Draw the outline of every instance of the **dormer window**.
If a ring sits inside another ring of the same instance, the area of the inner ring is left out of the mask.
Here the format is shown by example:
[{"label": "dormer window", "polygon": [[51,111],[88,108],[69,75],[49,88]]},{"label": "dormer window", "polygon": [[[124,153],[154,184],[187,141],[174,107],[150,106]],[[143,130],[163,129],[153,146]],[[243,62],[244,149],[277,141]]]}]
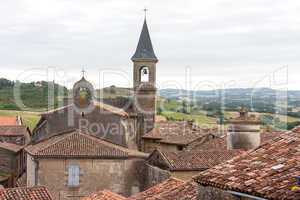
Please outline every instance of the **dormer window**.
[{"label": "dormer window", "polygon": [[149,68],[145,66],[143,66],[140,70],[140,81],[143,82],[149,82]]}]

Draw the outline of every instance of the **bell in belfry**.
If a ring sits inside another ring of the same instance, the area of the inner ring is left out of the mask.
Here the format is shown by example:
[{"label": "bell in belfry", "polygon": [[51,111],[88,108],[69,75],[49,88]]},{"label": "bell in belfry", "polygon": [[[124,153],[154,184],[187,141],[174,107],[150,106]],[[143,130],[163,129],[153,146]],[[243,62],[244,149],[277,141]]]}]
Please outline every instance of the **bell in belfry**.
[{"label": "bell in belfry", "polygon": [[147,69],[143,69],[143,74],[145,75],[149,74],[148,73]]}]

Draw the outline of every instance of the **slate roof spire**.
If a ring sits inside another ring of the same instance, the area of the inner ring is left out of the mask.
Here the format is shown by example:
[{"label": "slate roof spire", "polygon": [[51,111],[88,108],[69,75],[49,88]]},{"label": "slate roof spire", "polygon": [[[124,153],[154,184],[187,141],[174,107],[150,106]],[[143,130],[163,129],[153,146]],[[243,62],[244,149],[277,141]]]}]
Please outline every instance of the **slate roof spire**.
[{"label": "slate roof spire", "polygon": [[146,19],[146,15],[145,14],[144,22],[141,34],[140,35],[139,41],[134,55],[132,56],[131,60],[134,61],[152,61],[157,62],[158,60],[154,52],[150,36],[148,28]]}]

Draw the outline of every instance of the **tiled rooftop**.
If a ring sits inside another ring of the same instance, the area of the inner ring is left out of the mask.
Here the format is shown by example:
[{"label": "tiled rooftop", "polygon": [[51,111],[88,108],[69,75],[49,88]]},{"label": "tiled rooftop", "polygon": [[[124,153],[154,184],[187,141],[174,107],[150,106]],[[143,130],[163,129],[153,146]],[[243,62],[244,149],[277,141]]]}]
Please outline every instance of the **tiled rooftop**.
[{"label": "tiled rooftop", "polygon": [[187,145],[188,144],[196,140],[197,139],[209,134],[212,131],[209,129],[202,129],[185,121],[167,121],[165,122],[158,122],[156,123],[156,127],[154,129],[143,136],[144,139],[155,139],[162,143],[177,144]]},{"label": "tiled rooftop", "polygon": [[197,183],[193,182],[194,181],[190,181],[188,182],[183,184],[170,190],[163,193],[154,197],[155,200],[196,200],[198,199],[199,189]]},{"label": "tiled rooftop", "polygon": [[94,193],[89,196],[82,199],[83,200],[126,200],[126,198],[117,194],[114,193],[107,190],[104,190],[96,193]]},{"label": "tiled rooftop", "polygon": [[18,178],[16,182],[16,186],[19,187],[26,187],[27,181],[27,175],[25,171],[21,176],[21,177]]},{"label": "tiled rooftop", "polygon": [[0,126],[0,136],[23,136],[27,134],[27,128],[25,126],[19,125],[6,125],[4,126]]},{"label": "tiled rooftop", "polygon": [[28,187],[16,188],[12,188],[0,190],[0,199],[3,200],[52,200],[52,198],[50,194],[46,188],[41,186],[37,186],[39,187],[34,187],[26,188]]},{"label": "tiled rooftop", "polygon": [[15,152],[19,152],[22,148],[23,150],[23,146],[18,145],[11,143],[4,142],[0,142],[0,148],[8,150],[17,153]]},{"label": "tiled rooftop", "polygon": [[169,170],[173,171],[184,170],[203,170],[207,169],[231,159],[236,156],[239,155],[245,151],[237,150],[204,150],[202,151],[192,151],[170,152],[161,152],[161,154],[165,159],[167,162],[169,166]]},{"label": "tiled rooftop", "polygon": [[0,117],[0,126],[7,126],[18,125],[17,117],[1,116]]},{"label": "tiled rooftop", "polygon": [[50,138],[40,142],[36,144],[32,144],[26,147],[26,151],[31,155],[38,157],[78,158],[117,158],[140,157],[145,157],[148,155],[134,150],[128,149],[124,147],[114,144],[90,135],[82,133],[78,130],[73,130],[75,131],[68,132],[54,136]]},{"label": "tiled rooftop", "polygon": [[198,176],[194,178],[199,184],[209,186],[216,187],[225,190],[230,190],[248,194],[272,200],[277,200],[281,199],[292,200],[300,200],[300,193],[292,190],[293,186],[297,185],[295,176],[298,176],[300,172],[300,127],[290,132],[282,133],[270,140],[264,143],[259,147],[233,159],[224,163],[202,172]]},{"label": "tiled rooftop", "polygon": [[[227,149],[227,139],[226,134],[225,136],[217,137],[216,137],[213,139],[209,140],[204,143],[199,144],[192,147],[192,150],[210,150],[214,149],[225,150]],[[269,140],[277,137],[283,132],[262,132],[261,135],[261,143],[267,142]]]},{"label": "tiled rooftop", "polygon": [[161,194],[169,191],[172,189],[176,188],[181,185],[184,184],[184,181],[174,178],[170,178],[164,182],[156,185],[143,192],[137,194],[130,197],[129,199],[132,200],[140,200],[155,199],[155,197],[160,195]]},{"label": "tiled rooftop", "polygon": [[198,185],[194,182],[193,181],[185,182],[181,180],[173,178],[171,178],[159,184],[154,186],[143,192],[137,193],[137,194],[127,198],[121,196],[106,190],[101,191],[93,194],[88,197],[81,199],[84,200],[175,200],[173,199],[180,200],[196,200],[198,196]]}]

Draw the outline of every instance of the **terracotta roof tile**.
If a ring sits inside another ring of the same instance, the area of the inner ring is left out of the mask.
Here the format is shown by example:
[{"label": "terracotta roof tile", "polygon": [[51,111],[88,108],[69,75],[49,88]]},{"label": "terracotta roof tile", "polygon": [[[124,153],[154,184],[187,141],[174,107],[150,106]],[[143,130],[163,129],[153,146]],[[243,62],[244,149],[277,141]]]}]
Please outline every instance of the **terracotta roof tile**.
[{"label": "terracotta roof tile", "polygon": [[190,181],[188,182],[183,184],[168,191],[154,197],[155,200],[175,200],[173,199],[180,200],[197,200],[199,195],[199,189],[197,183],[194,182],[194,181]]},{"label": "terracotta roof tile", "polygon": [[94,193],[89,196],[82,199],[83,200],[124,200],[128,199],[124,197],[107,190],[104,190],[96,193]]},{"label": "terracotta roof tile", "polygon": [[0,142],[0,148],[6,149],[13,152],[18,152],[23,149],[23,146],[18,145],[11,143],[4,142]]},{"label": "terracotta roof tile", "polygon": [[167,121],[165,122],[158,122],[156,123],[156,127],[154,129],[143,136],[143,139],[155,139],[160,140],[158,141],[162,143],[179,144],[186,145],[196,140],[197,139],[207,135],[210,133],[210,129],[200,129],[199,127],[191,125],[189,122],[183,121],[178,122],[172,121]]},{"label": "terracotta roof tile", "polygon": [[27,175],[25,171],[21,176],[21,177],[18,178],[16,182],[16,186],[19,187],[26,187],[27,183]]},{"label": "terracotta roof tile", "polygon": [[19,125],[7,125],[5,126],[0,126],[0,136],[25,136],[28,132],[27,133],[27,128],[25,126]]},{"label": "terracotta roof tile", "polygon": [[171,152],[161,152],[161,153],[168,162],[170,167],[169,171],[170,170],[172,171],[185,170],[203,170],[207,169],[231,159],[236,156],[239,155],[245,151],[237,150],[205,150],[203,151],[193,151]]},{"label": "terracotta roof tile", "polygon": [[224,163],[202,172],[198,176],[193,179],[202,185],[207,185],[223,189],[236,191],[272,200],[278,199],[295,200],[299,200],[300,194],[292,190],[292,187],[297,185],[295,176],[300,174],[300,133],[298,132],[299,128],[298,128],[293,132],[282,133],[277,137],[264,143],[258,148]]},{"label": "terracotta roof tile", "polygon": [[42,186],[37,186],[39,187],[32,187],[12,188],[1,190],[0,191],[0,199],[3,200],[52,200],[52,198],[50,194],[46,188]]},{"label": "terracotta roof tile", "polygon": [[78,130],[73,131],[57,135],[36,144],[32,144],[26,147],[26,151],[30,154],[37,157],[52,157],[75,158],[116,158],[139,157],[147,157],[147,154],[133,150],[128,149],[124,147],[114,144],[90,135],[82,133]]},{"label": "terracotta roof tile", "polygon": [[[193,151],[194,149],[201,150],[208,150],[217,149],[222,150],[220,149],[227,150],[227,139],[226,135],[224,136],[218,136],[213,139],[209,140],[204,143],[202,143],[198,145],[193,146]],[[279,135],[284,132],[265,132],[261,133],[261,143],[263,143],[275,138],[279,136]]]},{"label": "terracotta roof tile", "polygon": [[164,182],[154,186],[143,192],[138,193],[132,196],[127,198],[106,190],[101,191],[93,194],[88,197],[83,198],[82,200],[171,200],[175,199],[182,200],[196,200],[198,196],[198,186],[195,182],[191,181],[185,183],[185,182],[178,179],[172,178],[170,178]]},{"label": "terracotta roof tile", "polygon": [[167,192],[185,183],[184,182],[184,181],[178,179],[172,178],[170,178],[164,182],[154,186],[145,191],[132,196],[128,199],[133,200],[143,200],[152,199],[157,196],[165,192]]},{"label": "terracotta roof tile", "polygon": [[18,125],[18,122],[16,117],[2,116],[0,116],[0,126],[6,125],[5,126],[9,125],[7,126],[14,125]]}]

